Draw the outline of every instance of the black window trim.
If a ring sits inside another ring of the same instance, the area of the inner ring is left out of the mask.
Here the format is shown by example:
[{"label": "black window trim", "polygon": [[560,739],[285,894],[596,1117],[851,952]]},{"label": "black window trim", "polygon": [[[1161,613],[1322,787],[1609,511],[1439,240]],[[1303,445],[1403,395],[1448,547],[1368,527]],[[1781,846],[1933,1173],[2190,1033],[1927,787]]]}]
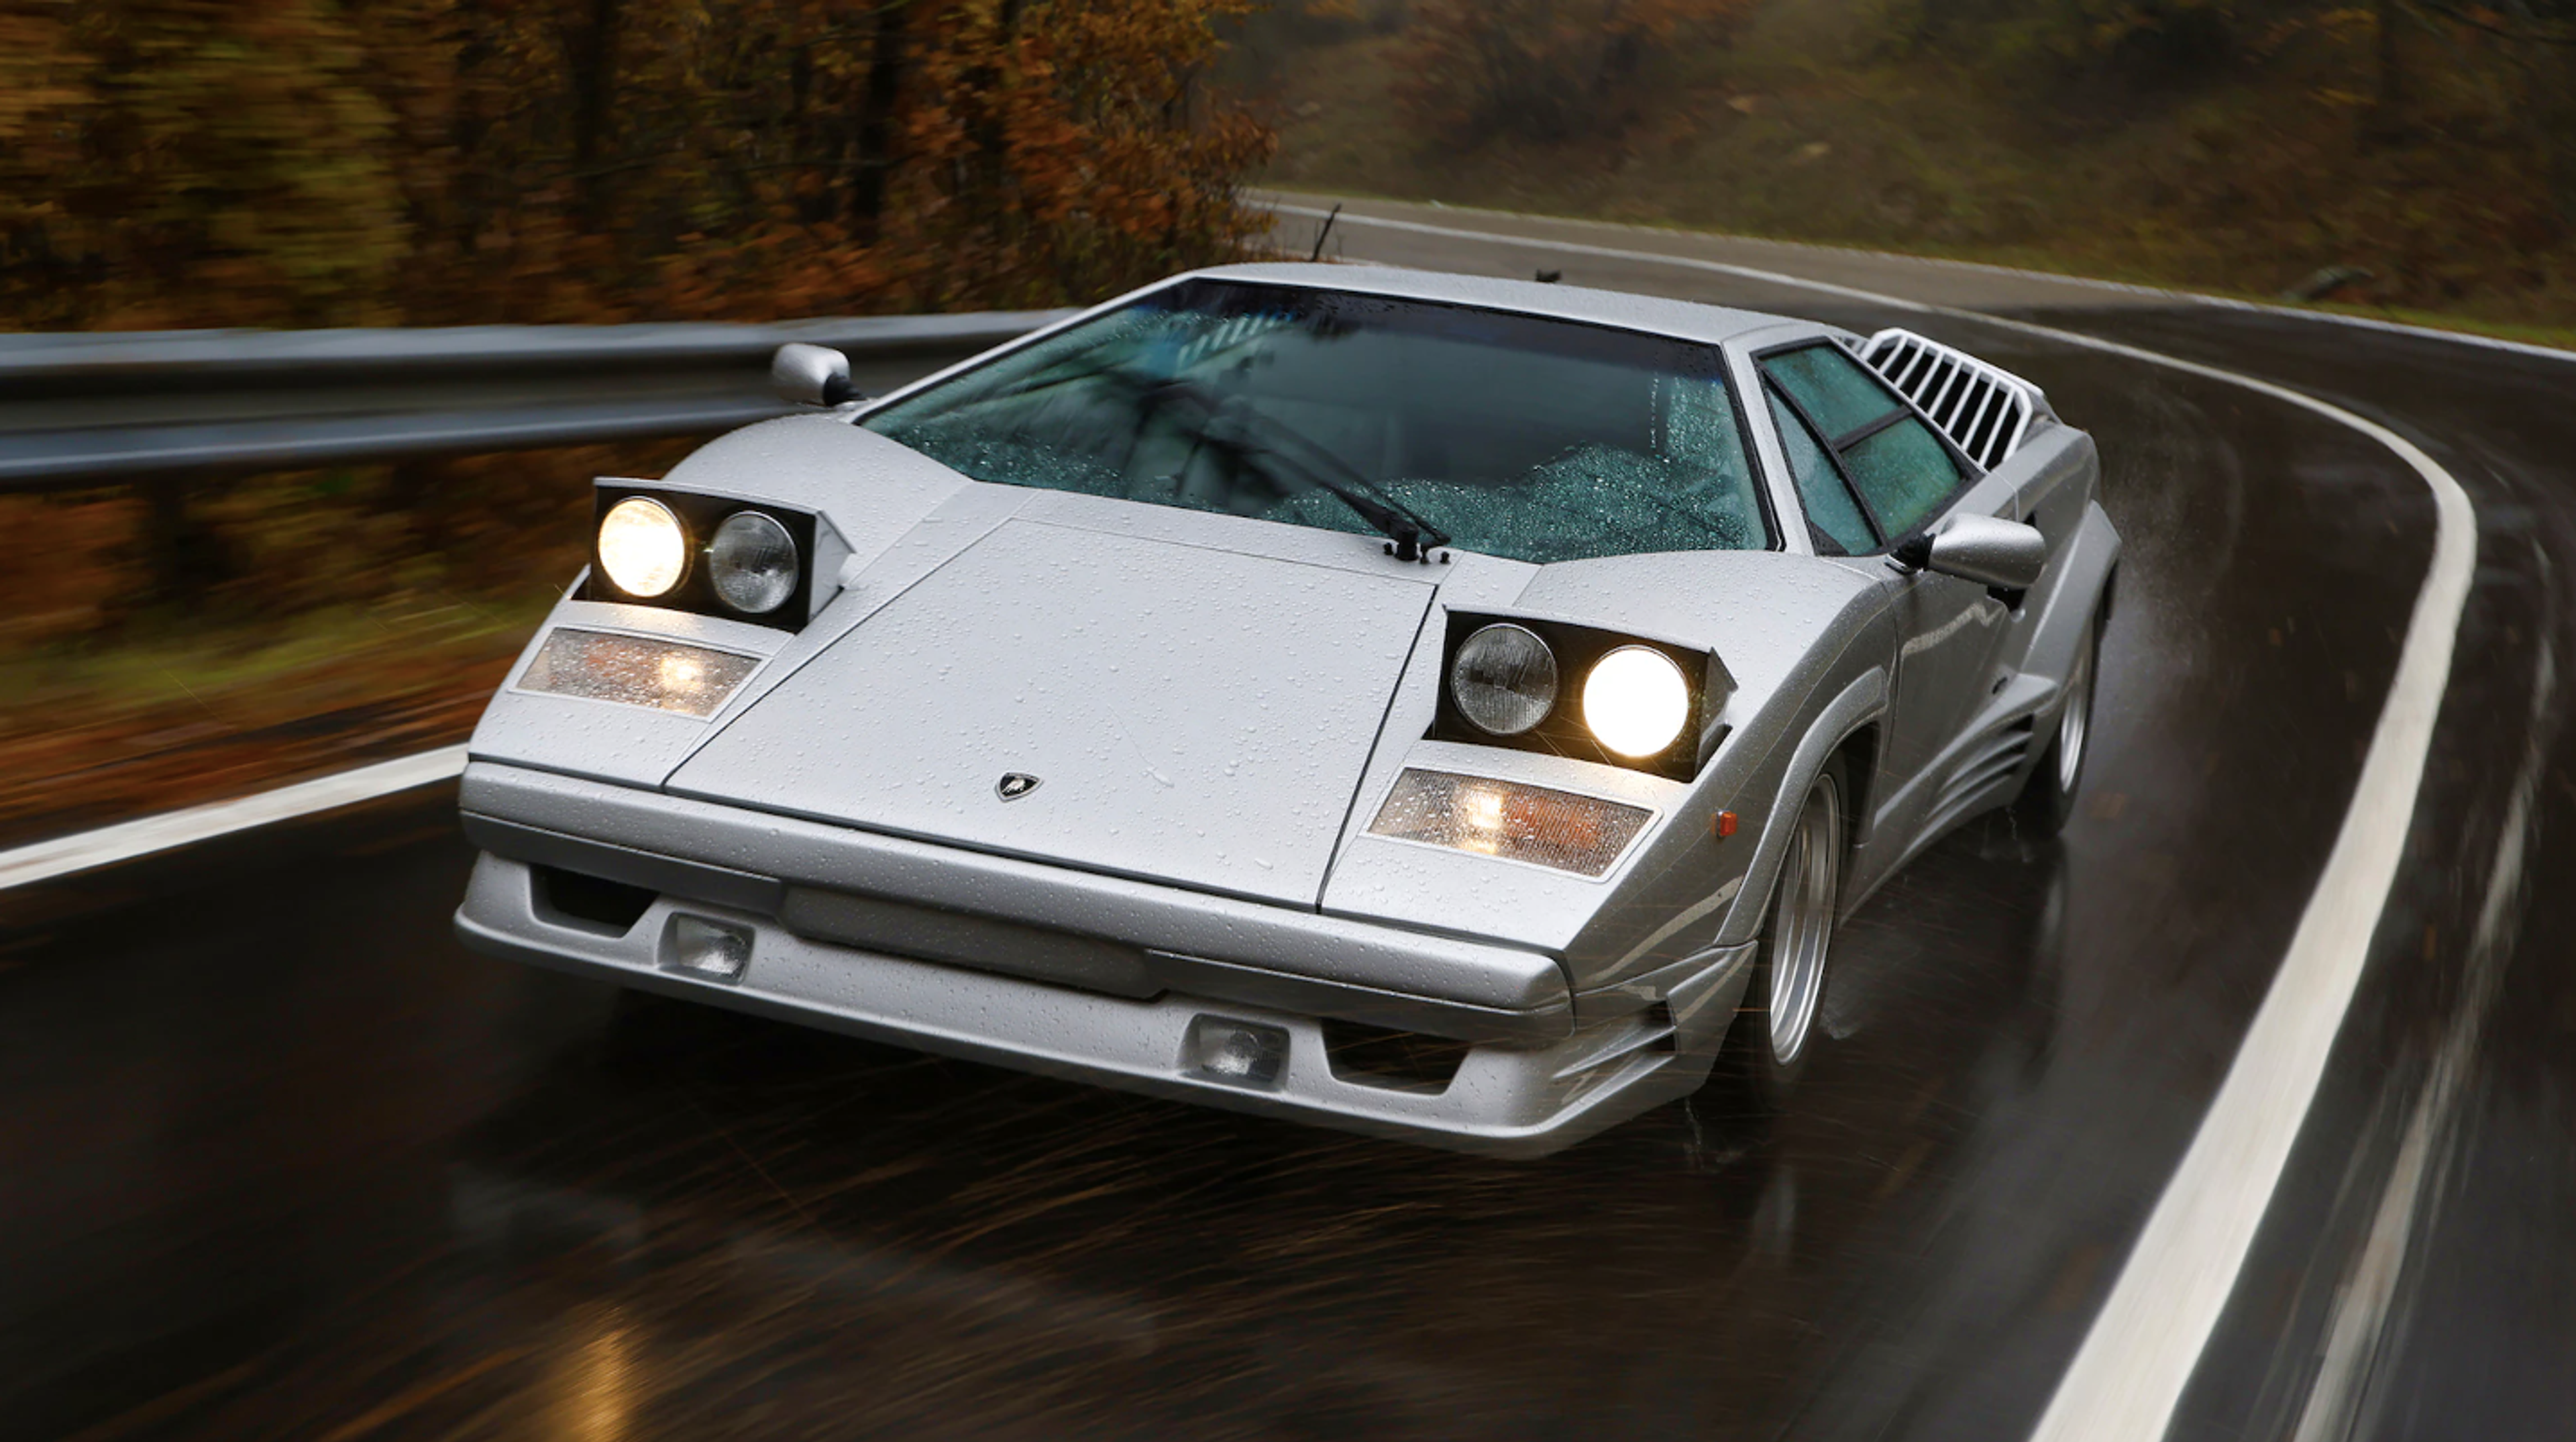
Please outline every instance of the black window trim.
[{"label": "black window trim", "polygon": [[1913,418],[1911,412],[1899,408],[1878,420],[1866,424],[1830,442],[1830,447],[1838,453],[1854,446],[1906,419]]},{"label": "black window trim", "polygon": [[[1913,401],[1831,337],[1818,336],[1788,341],[1753,352],[1750,358],[1763,385],[1787,404],[1821,448],[1881,544],[1868,555],[1883,555],[1937,523],[1987,472],[1965,453]],[[1890,536],[1873,505],[1852,480],[1841,454],[1844,446],[1855,446],[1904,419],[1918,419],[1954,462],[1961,480],[1915,525],[1900,535]],[[1822,442],[1822,429],[1795,396],[1779,384],[1764,364],[1773,356],[1820,347],[1831,348],[1858,367],[1897,404],[1894,412],[1860,427],[1838,441]]]}]

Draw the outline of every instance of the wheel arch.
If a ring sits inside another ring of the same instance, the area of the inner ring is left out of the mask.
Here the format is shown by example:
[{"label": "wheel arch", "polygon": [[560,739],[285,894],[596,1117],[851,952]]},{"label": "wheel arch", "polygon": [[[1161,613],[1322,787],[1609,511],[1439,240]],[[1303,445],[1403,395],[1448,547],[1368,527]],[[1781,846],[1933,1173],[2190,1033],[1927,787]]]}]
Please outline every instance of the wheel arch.
[{"label": "wheel arch", "polygon": [[1870,815],[1878,781],[1878,759],[1882,742],[1882,716],[1874,715],[1844,736],[1828,755],[1844,761],[1844,773],[1849,793],[1843,799],[1847,815],[1851,818],[1845,839],[1845,853],[1856,857],[1868,840]]},{"label": "wheel arch", "polygon": [[2095,616],[2109,616],[2122,555],[2121,540],[2098,503],[2088,503],[2084,517],[2045,599],[2018,670],[2061,683],[2068,675],[2077,647],[2088,639]]},{"label": "wheel arch", "polygon": [[[1866,766],[1874,770],[1877,740],[1889,695],[1887,668],[1875,665],[1849,683],[1817,712],[1793,753],[1765,819],[1756,853],[1717,937],[1718,945],[1734,945],[1750,940],[1758,930],[1787,848],[1790,828],[1782,823],[1795,817],[1807,791],[1830,759],[1866,746]],[[1847,801],[1852,836],[1865,836],[1864,813]],[[1865,799],[1870,781],[1865,777],[1856,784]]]}]

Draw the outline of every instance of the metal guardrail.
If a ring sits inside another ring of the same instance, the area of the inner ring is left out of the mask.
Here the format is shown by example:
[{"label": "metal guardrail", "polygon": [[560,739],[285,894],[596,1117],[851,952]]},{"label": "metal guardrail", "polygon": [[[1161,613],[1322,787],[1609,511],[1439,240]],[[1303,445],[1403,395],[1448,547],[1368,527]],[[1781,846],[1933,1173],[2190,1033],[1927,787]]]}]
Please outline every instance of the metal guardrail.
[{"label": "metal guardrail", "polygon": [[408,330],[212,331],[0,335],[0,491],[62,490],[215,473],[242,473],[707,433],[790,412],[769,387],[768,364],[777,345],[798,340],[844,351],[861,391],[887,390],[1071,314],[1053,311],[813,320],[767,325],[700,323],[541,327],[489,326]]}]

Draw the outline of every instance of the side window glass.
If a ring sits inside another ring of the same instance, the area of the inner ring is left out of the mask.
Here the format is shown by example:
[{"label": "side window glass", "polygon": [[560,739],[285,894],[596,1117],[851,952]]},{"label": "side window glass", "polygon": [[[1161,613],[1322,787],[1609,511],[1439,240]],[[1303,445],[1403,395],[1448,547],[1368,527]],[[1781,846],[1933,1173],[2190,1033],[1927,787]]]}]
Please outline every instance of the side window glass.
[{"label": "side window glass", "polygon": [[1777,395],[1766,396],[1809,523],[1850,555],[1870,552],[1877,545],[1870,527],[1830,460],[1799,418]]},{"label": "side window glass", "polygon": [[1762,367],[1815,423],[1828,445],[1839,442],[1903,408],[1867,370],[1836,346],[1825,343],[1766,357]]},{"label": "side window glass", "polygon": [[1908,532],[1930,515],[1961,484],[1961,474],[1948,451],[1920,420],[1910,417],[1873,433],[1842,451],[1842,458],[1852,480],[1892,537]]},{"label": "side window glass", "polygon": [[[1833,344],[1812,344],[1763,357],[1759,365],[1777,391],[1773,410],[1801,412],[1810,423],[1825,460],[1856,495],[1861,513],[1875,524],[1878,541],[1892,541],[1918,527],[1960,487],[1965,475],[1942,440],[1856,359]],[[1816,524],[1832,532],[1820,508]],[[1784,435],[1794,427],[1784,420]]]}]

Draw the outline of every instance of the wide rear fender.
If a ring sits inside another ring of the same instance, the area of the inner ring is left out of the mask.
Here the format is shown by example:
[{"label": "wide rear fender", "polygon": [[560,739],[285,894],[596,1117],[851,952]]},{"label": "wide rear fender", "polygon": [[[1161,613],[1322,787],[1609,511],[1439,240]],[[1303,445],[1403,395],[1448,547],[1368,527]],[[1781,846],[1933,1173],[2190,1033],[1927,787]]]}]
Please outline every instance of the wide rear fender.
[{"label": "wide rear fender", "polygon": [[2081,645],[2086,643],[2089,621],[2108,600],[2107,591],[2121,555],[2121,540],[2099,503],[2088,503],[2074,534],[2043,580],[2043,590],[2024,601],[2026,614],[2030,614],[2027,648],[2018,667],[2022,674],[2063,682]]}]

